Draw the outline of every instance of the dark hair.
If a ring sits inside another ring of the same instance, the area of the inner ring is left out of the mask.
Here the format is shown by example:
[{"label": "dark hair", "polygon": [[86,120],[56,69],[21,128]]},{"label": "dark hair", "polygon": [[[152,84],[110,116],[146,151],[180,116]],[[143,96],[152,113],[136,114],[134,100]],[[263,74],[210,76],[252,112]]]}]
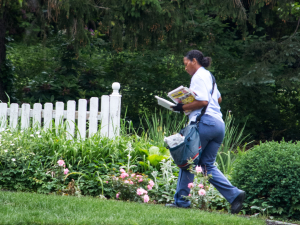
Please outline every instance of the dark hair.
[{"label": "dark hair", "polygon": [[189,59],[191,61],[192,61],[194,57],[200,65],[204,67],[206,67],[210,66],[210,65],[212,61],[211,57],[204,57],[203,53],[201,51],[197,50],[192,50],[188,52],[185,57]]}]

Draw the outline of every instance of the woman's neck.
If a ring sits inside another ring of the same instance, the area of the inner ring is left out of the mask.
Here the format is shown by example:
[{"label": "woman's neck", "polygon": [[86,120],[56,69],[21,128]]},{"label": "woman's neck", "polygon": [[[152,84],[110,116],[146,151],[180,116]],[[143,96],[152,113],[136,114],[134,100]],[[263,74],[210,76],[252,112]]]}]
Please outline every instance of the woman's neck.
[{"label": "woman's neck", "polygon": [[192,75],[193,77],[195,73],[196,75],[196,72],[203,66],[199,65],[196,65],[195,67],[195,71],[193,75]]}]

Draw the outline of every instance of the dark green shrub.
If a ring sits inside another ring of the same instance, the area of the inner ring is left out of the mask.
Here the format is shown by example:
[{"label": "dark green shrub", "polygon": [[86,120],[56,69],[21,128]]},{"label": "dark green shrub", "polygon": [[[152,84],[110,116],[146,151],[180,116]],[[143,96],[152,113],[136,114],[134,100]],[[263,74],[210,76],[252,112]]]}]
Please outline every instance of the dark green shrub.
[{"label": "dark green shrub", "polygon": [[300,218],[300,142],[294,143],[283,141],[281,143],[271,142],[262,143],[242,155],[236,160],[232,176],[232,183],[247,193],[247,198],[246,202],[249,206],[254,205],[259,206],[264,202],[270,206],[273,206],[270,212],[274,214],[281,214],[289,217]]}]

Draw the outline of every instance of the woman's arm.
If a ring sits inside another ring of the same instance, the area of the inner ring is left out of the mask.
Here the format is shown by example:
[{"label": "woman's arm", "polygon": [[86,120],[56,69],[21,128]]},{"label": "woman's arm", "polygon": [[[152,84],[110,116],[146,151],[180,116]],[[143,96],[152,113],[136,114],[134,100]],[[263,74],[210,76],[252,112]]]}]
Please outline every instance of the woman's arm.
[{"label": "woman's arm", "polygon": [[184,105],[182,107],[184,111],[190,110],[194,111],[195,110],[200,109],[208,105],[208,101],[200,101],[196,100],[192,102]]},{"label": "woman's arm", "polygon": [[[208,105],[208,101],[200,101],[196,100],[191,103],[183,105],[182,107],[184,111],[188,110],[192,110],[192,111],[203,108],[204,107]],[[218,100],[219,105],[222,101],[222,99],[221,95],[218,99]]]}]

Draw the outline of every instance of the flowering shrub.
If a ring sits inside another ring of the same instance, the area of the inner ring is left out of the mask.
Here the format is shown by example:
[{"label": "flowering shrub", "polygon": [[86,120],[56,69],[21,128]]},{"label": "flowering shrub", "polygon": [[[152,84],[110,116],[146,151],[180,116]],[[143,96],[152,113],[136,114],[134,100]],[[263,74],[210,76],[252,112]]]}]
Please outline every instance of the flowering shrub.
[{"label": "flowering shrub", "polygon": [[197,207],[203,209],[208,209],[209,199],[207,195],[207,191],[209,190],[210,185],[208,181],[211,177],[211,175],[207,175],[202,169],[200,166],[196,166],[196,168],[193,164],[193,162],[189,162],[190,164],[189,169],[190,173],[194,174],[194,182],[188,184],[188,188],[190,188],[190,192],[189,196],[184,197],[191,201],[191,207]]},{"label": "flowering shrub", "polygon": [[[120,176],[111,176],[108,182],[112,182],[114,188],[117,193],[116,194],[116,199],[135,201],[142,202],[140,201],[147,203],[150,199],[148,193],[152,189],[155,184],[154,183],[151,179],[149,179],[147,175],[141,175],[134,173],[126,173],[126,172],[122,167],[120,170],[121,173]],[[148,190],[148,191],[144,189],[146,186]]]},{"label": "flowering shrub", "polygon": [[[67,175],[69,172],[68,168],[64,168],[66,167],[65,161],[60,159],[60,160],[57,161],[58,167],[56,164],[53,168],[51,172],[52,177],[56,177],[57,178],[59,182],[57,183],[62,183],[58,186],[62,186],[64,181],[64,177],[66,177],[63,175]],[[49,170],[48,172],[50,172]]]}]

